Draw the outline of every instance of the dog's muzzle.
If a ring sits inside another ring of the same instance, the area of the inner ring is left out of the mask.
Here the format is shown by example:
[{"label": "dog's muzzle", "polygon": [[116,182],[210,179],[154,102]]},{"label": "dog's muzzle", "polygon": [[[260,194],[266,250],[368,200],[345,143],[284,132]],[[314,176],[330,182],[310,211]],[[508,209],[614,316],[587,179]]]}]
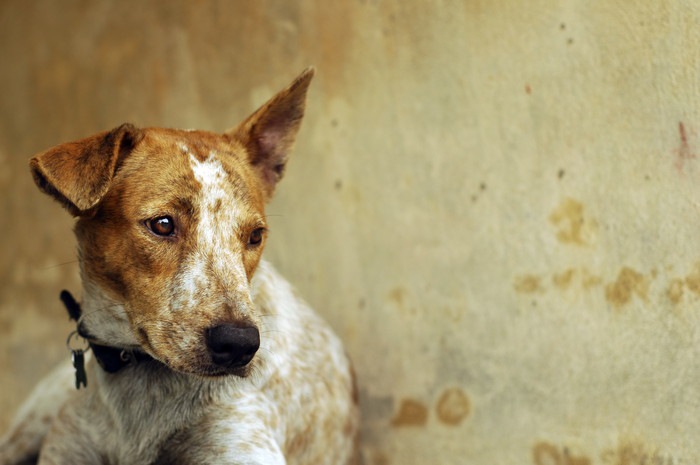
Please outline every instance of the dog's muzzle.
[{"label": "dog's muzzle", "polygon": [[244,367],[251,361],[259,348],[260,342],[259,332],[257,328],[253,327],[241,327],[231,324],[222,324],[208,329],[206,332],[206,344],[213,363],[218,366],[227,369]]}]

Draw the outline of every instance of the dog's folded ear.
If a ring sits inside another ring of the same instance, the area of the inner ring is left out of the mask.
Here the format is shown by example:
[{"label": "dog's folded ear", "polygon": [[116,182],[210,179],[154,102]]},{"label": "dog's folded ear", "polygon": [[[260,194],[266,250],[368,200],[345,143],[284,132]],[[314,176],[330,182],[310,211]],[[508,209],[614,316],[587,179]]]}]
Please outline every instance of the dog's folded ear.
[{"label": "dog's folded ear", "polygon": [[268,199],[272,196],[277,182],[282,178],[287,160],[303,118],[307,91],[315,72],[314,68],[310,67],[303,71],[286,89],[282,90],[235,128],[225,133],[242,143],[247,148],[250,163],[257,170],[265,188],[265,193]]},{"label": "dog's folded ear", "polygon": [[84,139],[59,145],[30,159],[30,167],[35,183],[45,193],[55,198],[74,216],[89,216],[108,191],[117,168],[123,160],[133,149],[142,137],[142,132],[131,124],[124,124],[112,130],[100,133]]}]

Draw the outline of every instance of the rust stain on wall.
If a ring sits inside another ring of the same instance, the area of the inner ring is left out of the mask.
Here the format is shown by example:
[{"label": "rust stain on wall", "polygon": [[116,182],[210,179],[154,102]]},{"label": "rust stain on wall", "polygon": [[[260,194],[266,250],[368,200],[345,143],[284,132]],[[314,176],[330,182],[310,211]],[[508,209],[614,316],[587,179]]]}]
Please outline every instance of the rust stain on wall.
[{"label": "rust stain on wall", "polygon": [[541,283],[539,277],[534,275],[525,274],[516,277],[514,281],[513,286],[516,291],[520,293],[524,293],[528,294],[537,292],[542,291]]},{"label": "rust stain on wall", "polygon": [[681,279],[673,279],[669,284],[666,290],[666,295],[671,302],[675,305],[679,303],[683,297],[684,289],[684,281]]},{"label": "rust stain on wall", "polygon": [[553,287],[548,289],[540,276],[529,274],[518,275],[514,278],[513,287],[518,293],[529,294],[545,292],[552,289],[563,292],[572,289],[576,289],[589,290],[594,287],[599,286],[602,282],[602,278],[585,268],[567,268],[561,271],[555,271],[551,276],[551,283]]},{"label": "rust stain on wall", "polygon": [[700,297],[700,262],[697,262],[685,277],[671,279],[666,289],[665,294],[672,304],[676,305],[680,303],[684,295],[686,289],[697,297]]},{"label": "rust stain on wall", "polygon": [[621,269],[615,282],[607,284],[605,288],[605,294],[606,300],[618,309],[629,303],[635,295],[643,300],[647,300],[648,289],[649,285],[648,280],[639,272],[629,267],[625,267]]},{"label": "rust stain on wall", "polygon": [[427,423],[428,413],[427,407],[419,401],[412,399],[404,399],[401,403],[399,410],[391,422],[391,425],[395,427],[414,426],[423,426]]},{"label": "rust stain on wall", "polygon": [[686,128],[683,122],[678,122],[679,142],[679,146],[676,151],[677,157],[675,165],[678,170],[682,171],[685,165],[685,163],[697,157],[692,149],[691,149]]},{"label": "rust stain on wall", "polygon": [[542,441],[537,443],[533,446],[532,453],[533,463],[536,465],[590,465],[591,461],[588,457],[575,455],[571,453],[568,448],[560,448],[550,443]]},{"label": "rust stain on wall", "polygon": [[601,460],[604,465],[676,465],[676,461],[674,457],[670,455],[662,453],[658,448],[640,441],[632,440],[621,440],[617,447],[604,450],[601,454]]},{"label": "rust stain on wall", "polygon": [[686,277],[684,281],[689,290],[695,294],[700,296],[700,263],[696,263],[693,269]]},{"label": "rust stain on wall", "polygon": [[417,312],[415,306],[410,305],[409,295],[408,290],[401,286],[397,286],[389,291],[387,296],[388,300],[394,304],[396,308],[403,312],[414,316]]},{"label": "rust stain on wall", "polygon": [[597,228],[597,222],[590,218],[585,214],[583,204],[571,198],[565,198],[557,208],[553,210],[549,217],[549,221],[555,226],[557,239],[562,243],[578,245],[585,245],[590,244]]},{"label": "rust stain on wall", "polygon": [[446,425],[455,426],[461,423],[470,413],[470,401],[466,394],[459,388],[450,388],[445,390],[438,401],[436,409],[437,416],[440,421]]},{"label": "rust stain on wall", "polygon": [[552,277],[552,281],[555,286],[560,289],[564,290],[570,287],[573,278],[575,273],[574,269],[570,268],[560,273],[555,273]]},{"label": "rust stain on wall", "polygon": [[388,296],[390,300],[391,300],[399,306],[403,306],[406,296],[407,296],[407,292],[405,288],[399,286],[399,287],[394,288],[389,292]]},{"label": "rust stain on wall", "polygon": [[533,463],[536,465],[561,465],[561,455],[558,449],[550,443],[544,442],[539,442],[533,446],[532,453]]},{"label": "rust stain on wall", "polygon": [[[700,298],[700,262],[697,262],[686,276],[678,277],[667,277],[666,275],[673,267],[667,266],[661,271],[654,269],[644,274],[630,267],[622,267],[614,281],[606,284],[604,290],[606,300],[618,309],[632,301],[635,296],[646,302],[649,298],[651,283],[656,279],[666,279],[665,288],[660,291],[660,295],[666,298],[674,305],[678,305],[689,292],[697,298]],[[551,276],[551,288],[548,288],[538,276],[526,274],[516,277],[514,281],[514,287],[516,291],[523,293],[545,292],[550,291],[590,290],[599,286],[603,283],[602,277],[583,267],[581,268],[566,268],[560,271],[554,271]]]}]

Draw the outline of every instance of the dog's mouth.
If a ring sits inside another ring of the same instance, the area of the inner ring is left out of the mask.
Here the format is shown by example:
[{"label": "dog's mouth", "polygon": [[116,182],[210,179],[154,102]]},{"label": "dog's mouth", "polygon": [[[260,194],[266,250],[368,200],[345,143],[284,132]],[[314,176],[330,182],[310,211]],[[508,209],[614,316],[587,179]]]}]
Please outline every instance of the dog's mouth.
[{"label": "dog's mouth", "polygon": [[196,376],[206,378],[221,378],[231,376],[242,378],[246,378],[251,375],[254,370],[256,365],[255,360],[252,360],[244,366],[224,367],[214,364],[207,360],[197,361],[199,360],[189,360],[181,364],[179,363],[172,363],[172,361],[162,361],[161,363],[173,371],[188,375]]},{"label": "dog's mouth", "polygon": [[232,368],[226,369],[214,368],[210,370],[204,370],[204,372],[198,373],[193,373],[193,374],[201,376],[208,378],[220,378],[224,377],[233,376],[244,378],[248,377],[252,373],[254,364],[252,363],[244,367],[240,368]]}]

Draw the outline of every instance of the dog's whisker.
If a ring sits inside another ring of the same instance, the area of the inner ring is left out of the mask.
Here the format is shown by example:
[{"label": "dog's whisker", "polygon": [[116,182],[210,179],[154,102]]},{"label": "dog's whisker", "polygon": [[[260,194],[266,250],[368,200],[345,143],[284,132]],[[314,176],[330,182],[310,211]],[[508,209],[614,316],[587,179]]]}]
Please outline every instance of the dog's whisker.
[{"label": "dog's whisker", "polygon": [[261,335],[266,334],[284,334],[284,332],[280,330],[279,330],[269,329],[271,330],[266,330],[260,331],[260,333]]},{"label": "dog's whisker", "polygon": [[93,309],[92,310],[83,312],[81,316],[81,319],[87,316],[99,313],[113,309],[119,307],[119,304],[114,304],[110,305]]},{"label": "dog's whisker", "polygon": [[56,268],[68,265],[79,263],[79,261],[77,260],[70,260],[72,261],[68,261],[56,264],[44,266],[45,267],[40,267],[39,269],[43,270],[47,270]]},{"label": "dog's whisker", "polygon": [[258,350],[258,352],[261,352],[272,355],[273,354],[275,353],[270,350],[270,349],[263,347],[259,347]]}]

